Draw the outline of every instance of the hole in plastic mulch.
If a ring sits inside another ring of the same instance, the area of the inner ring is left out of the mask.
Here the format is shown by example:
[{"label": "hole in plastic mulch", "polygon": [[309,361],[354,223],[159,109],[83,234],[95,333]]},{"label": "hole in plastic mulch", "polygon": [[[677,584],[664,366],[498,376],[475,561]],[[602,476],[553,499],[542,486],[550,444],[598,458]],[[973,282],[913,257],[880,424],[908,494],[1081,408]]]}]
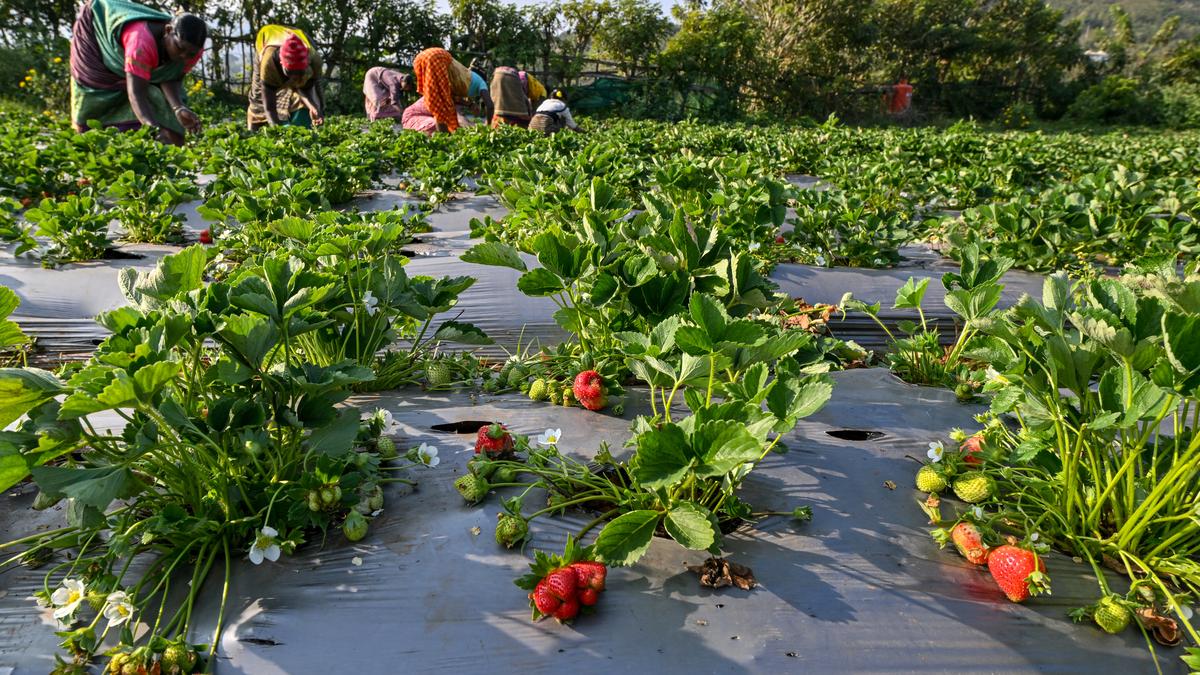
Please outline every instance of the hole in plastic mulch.
[{"label": "hole in plastic mulch", "polygon": [[838,439],[850,441],[865,441],[878,439],[884,436],[883,432],[869,430],[847,429],[840,429],[838,430],[826,431],[827,434]]},{"label": "hole in plastic mulch", "polygon": [[480,428],[494,423],[490,421],[481,421],[467,420],[433,425],[430,428],[435,431],[446,433],[465,434],[476,434]]}]

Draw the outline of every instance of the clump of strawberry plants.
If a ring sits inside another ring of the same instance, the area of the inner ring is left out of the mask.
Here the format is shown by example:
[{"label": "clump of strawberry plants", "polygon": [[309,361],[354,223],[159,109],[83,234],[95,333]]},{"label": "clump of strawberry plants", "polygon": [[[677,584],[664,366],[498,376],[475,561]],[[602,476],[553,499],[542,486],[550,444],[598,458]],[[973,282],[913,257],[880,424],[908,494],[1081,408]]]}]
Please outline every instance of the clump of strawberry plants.
[{"label": "clump of strawberry plants", "polygon": [[45,199],[38,206],[25,211],[25,218],[36,226],[35,234],[49,239],[48,246],[41,252],[42,264],[46,267],[54,267],[62,264],[95,260],[103,257],[112,245],[107,232],[112,216],[91,193],[79,195],[72,195],[59,200]]},{"label": "clump of strawberry plants", "polygon": [[899,337],[879,319],[880,302],[869,305],[847,293],[839,303],[843,310],[860,311],[872,318],[890,340],[887,362],[897,376],[913,384],[936,385],[952,389],[961,400],[970,400],[983,384],[984,365],[992,359],[994,339],[982,334],[981,329],[995,314],[1003,289],[1000,279],[1013,263],[1008,258],[986,259],[981,256],[978,247],[971,245],[961,250],[961,272],[942,275],[942,283],[946,290],[945,303],[963,322],[952,344],[943,348],[941,333],[937,326],[927,321],[922,305],[930,280],[924,279],[918,282],[911,278],[897,290],[893,309],[916,309],[920,321],[905,320],[900,322],[899,329],[905,336]]},{"label": "clump of strawberry plants", "polygon": [[178,243],[182,241],[184,216],[175,212],[181,205],[198,197],[199,193],[189,179],[183,181],[151,177],[129,171],[120,176],[109,189],[109,194],[117,199],[114,214],[123,226],[125,241],[140,243]]},{"label": "clump of strawberry plants", "polygon": [[[62,645],[73,664],[84,665],[104,649],[118,665],[192,672],[210,663],[221,633],[233,559],[246,555],[253,564],[276,560],[306,542],[314,532],[340,527],[349,540],[363,538],[371,517],[383,507],[383,484],[412,481],[389,474],[413,466],[435,466],[437,450],[423,445],[397,457],[386,411],[362,417],[356,409],[341,405],[353,385],[373,378],[373,371],[346,360],[322,365],[306,360],[297,338],[332,320],[317,305],[335,278],[280,255],[239,271],[226,280],[202,284],[208,251],[198,246],[165,258],[148,274],[127,269],[121,280],[131,305],[101,315],[99,321],[112,333],[89,362],[71,370],[66,380],[32,367],[0,369],[0,425],[18,424],[5,437],[7,461],[0,472],[0,487],[6,488],[29,476],[41,490],[36,504],[42,508],[66,500],[67,525],[0,545],[11,554],[2,564],[49,558],[54,564],[38,597],[64,626]],[[200,593],[219,593],[221,612],[207,648],[191,642],[197,629],[191,612]],[[113,412],[126,423],[118,432],[96,430],[90,415]]]},{"label": "clump of strawberry plants", "polygon": [[1152,618],[1172,611],[1194,640],[1198,635],[1180,608],[1200,591],[1200,570],[1195,561],[1200,549],[1200,529],[1193,515],[1200,442],[1195,426],[1200,409],[1200,303],[1200,280],[1194,274],[1181,277],[1171,262],[1158,267],[1129,271],[1121,279],[1091,279],[1074,283],[1062,273],[1047,278],[1040,302],[1026,296],[1017,306],[979,325],[991,340],[992,367],[984,388],[992,403],[980,436],[987,461],[974,470],[996,483],[994,499],[1013,528],[1040,533],[1055,546],[1092,564],[1100,581],[1102,598],[1110,595],[1101,565],[1121,572],[1137,586],[1137,603]]}]

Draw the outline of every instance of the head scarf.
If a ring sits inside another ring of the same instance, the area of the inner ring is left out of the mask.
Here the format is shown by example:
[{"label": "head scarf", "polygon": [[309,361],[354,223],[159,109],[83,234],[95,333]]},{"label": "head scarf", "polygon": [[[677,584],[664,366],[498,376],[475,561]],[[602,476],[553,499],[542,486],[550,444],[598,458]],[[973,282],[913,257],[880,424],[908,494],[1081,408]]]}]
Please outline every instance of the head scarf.
[{"label": "head scarf", "polygon": [[303,40],[297,35],[292,32],[284,41],[279,51],[280,59],[283,70],[290,72],[302,72],[308,69],[309,63],[309,51]]},{"label": "head scarf", "polygon": [[454,58],[443,48],[431,48],[423,51],[414,58],[413,67],[417,90],[424,98],[429,111],[437,121],[453,133],[458,127],[458,117],[451,86],[449,69]]}]

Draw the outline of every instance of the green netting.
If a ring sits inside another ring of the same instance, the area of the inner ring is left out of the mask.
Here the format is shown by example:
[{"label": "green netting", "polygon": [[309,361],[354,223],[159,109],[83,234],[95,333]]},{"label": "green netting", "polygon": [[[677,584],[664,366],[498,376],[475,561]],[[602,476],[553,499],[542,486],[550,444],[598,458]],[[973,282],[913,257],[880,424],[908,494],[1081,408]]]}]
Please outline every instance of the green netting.
[{"label": "green netting", "polygon": [[578,112],[596,112],[627,103],[632,98],[631,93],[634,87],[633,83],[618,79],[601,78],[586,86],[576,87],[572,93],[570,105],[572,109]]}]

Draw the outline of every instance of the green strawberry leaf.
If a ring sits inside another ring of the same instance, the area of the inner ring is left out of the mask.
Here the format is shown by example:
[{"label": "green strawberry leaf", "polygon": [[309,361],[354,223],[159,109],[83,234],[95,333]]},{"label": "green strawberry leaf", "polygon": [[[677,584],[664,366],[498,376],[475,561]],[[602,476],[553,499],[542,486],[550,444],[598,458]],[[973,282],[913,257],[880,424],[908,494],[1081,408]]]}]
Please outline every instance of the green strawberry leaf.
[{"label": "green strawberry leaf", "polygon": [[652,510],[638,510],[626,513],[608,523],[598,536],[594,546],[598,559],[608,565],[617,566],[628,566],[633,564],[643,556],[650,546],[654,533],[663,517],[662,513]]}]

